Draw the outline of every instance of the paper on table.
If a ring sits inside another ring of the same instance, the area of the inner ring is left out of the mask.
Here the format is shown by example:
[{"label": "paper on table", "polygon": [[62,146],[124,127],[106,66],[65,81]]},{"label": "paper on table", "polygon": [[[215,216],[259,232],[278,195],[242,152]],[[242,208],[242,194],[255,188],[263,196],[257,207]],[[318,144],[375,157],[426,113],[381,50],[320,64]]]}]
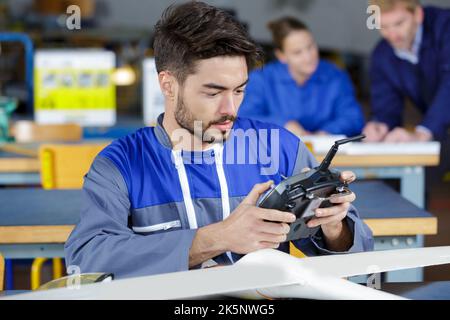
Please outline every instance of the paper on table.
[{"label": "paper on table", "polygon": [[408,142],[406,143],[351,143],[345,148],[342,149],[343,153],[350,155],[377,155],[381,154],[386,155],[440,155],[440,142]]},{"label": "paper on table", "polygon": [[[440,155],[440,142],[416,142],[394,143],[387,143],[383,142],[379,143],[357,142],[355,143],[350,143],[339,147],[339,153],[350,155],[431,155]],[[299,138],[305,143],[309,143],[312,145],[314,154],[326,154],[333,145],[335,141],[346,138],[344,135],[332,135],[328,136],[304,136]]]}]

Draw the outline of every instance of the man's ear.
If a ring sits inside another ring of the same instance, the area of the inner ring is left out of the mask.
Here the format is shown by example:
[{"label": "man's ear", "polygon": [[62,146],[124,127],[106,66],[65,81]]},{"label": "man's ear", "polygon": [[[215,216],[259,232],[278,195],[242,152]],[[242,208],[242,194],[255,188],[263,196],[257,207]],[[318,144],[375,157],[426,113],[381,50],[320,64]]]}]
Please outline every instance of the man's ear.
[{"label": "man's ear", "polygon": [[158,74],[158,78],[161,90],[163,94],[166,99],[173,100],[175,99],[176,91],[176,81],[174,77],[170,72],[166,71],[162,71]]},{"label": "man's ear", "polygon": [[415,15],[415,20],[417,24],[418,25],[422,24],[424,20],[424,11],[422,6],[417,6],[415,10],[414,17]]},{"label": "man's ear", "polygon": [[286,63],[286,57],[284,53],[279,49],[275,49],[275,55],[277,59],[283,63]]}]

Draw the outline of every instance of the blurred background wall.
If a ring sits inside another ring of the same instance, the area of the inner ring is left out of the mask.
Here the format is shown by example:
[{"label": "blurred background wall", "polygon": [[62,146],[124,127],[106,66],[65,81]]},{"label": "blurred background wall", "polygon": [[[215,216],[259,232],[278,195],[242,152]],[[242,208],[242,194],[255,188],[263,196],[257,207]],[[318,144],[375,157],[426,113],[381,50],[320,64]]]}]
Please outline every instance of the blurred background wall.
[{"label": "blurred background wall", "polygon": [[[235,10],[240,20],[248,24],[250,32],[254,39],[261,42],[270,42],[270,36],[266,28],[266,24],[269,20],[285,14],[294,15],[303,20],[310,26],[322,48],[342,50],[354,53],[368,54],[379,37],[378,32],[369,30],[365,27],[367,16],[366,11],[367,1],[361,0],[231,0],[207,0],[208,3],[224,8]],[[165,7],[173,3],[178,3],[184,1],[162,0],[97,0],[96,5],[99,12],[97,22],[100,27],[112,27],[149,28],[155,24]],[[34,0],[7,0],[15,14],[20,14],[28,10]],[[433,5],[446,7],[450,6],[450,0],[422,0],[423,5]]]}]

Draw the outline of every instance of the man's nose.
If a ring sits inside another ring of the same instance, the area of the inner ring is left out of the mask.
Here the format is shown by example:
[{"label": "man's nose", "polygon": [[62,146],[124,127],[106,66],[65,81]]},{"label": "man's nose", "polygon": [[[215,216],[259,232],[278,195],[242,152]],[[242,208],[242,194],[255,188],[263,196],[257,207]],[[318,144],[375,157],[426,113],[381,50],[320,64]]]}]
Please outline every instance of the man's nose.
[{"label": "man's nose", "polygon": [[389,39],[392,41],[398,41],[399,37],[399,32],[398,32],[394,29],[393,28],[389,30],[387,34]]},{"label": "man's nose", "polygon": [[220,114],[227,115],[234,115],[236,111],[236,104],[234,100],[233,93],[232,93],[224,96],[221,102],[220,108],[219,110]]}]

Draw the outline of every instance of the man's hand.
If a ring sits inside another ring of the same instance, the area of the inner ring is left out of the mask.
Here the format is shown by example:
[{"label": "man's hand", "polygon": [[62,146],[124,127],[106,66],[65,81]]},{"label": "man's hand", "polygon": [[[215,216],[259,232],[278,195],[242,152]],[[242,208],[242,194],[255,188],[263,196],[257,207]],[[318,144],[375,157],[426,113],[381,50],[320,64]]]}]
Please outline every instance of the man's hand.
[{"label": "man's hand", "polygon": [[304,136],[311,135],[311,133],[306,130],[301,126],[299,122],[295,121],[290,121],[285,124],[285,128],[294,134],[298,136]]},{"label": "man's hand", "polygon": [[366,137],[365,141],[368,142],[379,142],[383,140],[386,136],[388,134],[389,130],[388,126],[384,123],[372,121],[368,122],[363,130],[363,134],[367,136]]},{"label": "man's hand", "polygon": [[426,130],[421,130],[416,128],[416,130],[414,134],[414,137],[415,141],[419,141],[423,142],[432,141],[434,137],[430,130],[424,129]]},{"label": "man's hand", "polygon": [[265,183],[255,185],[249,194],[228,218],[222,222],[223,226],[223,240],[225,244],[226,251],[230,251],[242,254],[246,254],[260,249],[269,248],[278,248],[279,244],[285,241],[290,229],[288,223],[294,222],[296,217],[292,213],[269,209],[260,208],[255,206],[258,199],[265,191],[269,189],[274,182],[270,181]]},{"label": "man's hand", "polygon": [[278,248],[279,244],[285,241],[290,229],[288,223],[294,222],[296,217],[292,213],[256,207],[256,203],[261,194],[268,190],[273,183],[269,181],[261,184],[256,184],[248,195],[230,215],[228,218],[223,221],[200,228],[194,238],[189,255],[189,263],[190,267],[195,266],[225,252],[230,251],[241,254],[246,254],[260,249],[269,248]]},{"label": "man's hand", "polygon": [[[308,227],[312,228],[315,227],[320,226],[325,237],[325,241],[328,249],[332,251],[346,251],[351,247],[353,240],[353,236],[348,228],[347,224],[342,221],[347,217],[347,215],[350,205],[356,198],[355,194],[353,193],[346,196],[334,196],[330,197],[330,202],[336,205],[328,208],[320,208],[316,209],[316,217],[308,222]],[[345,171],[341,173],[341,181],[349,183],[353,182],[356,178],[354,173],[350,171]]]},{"label": "man's hand", "polygon": [[425,131],[417,130],[413,133],[409,132],[405,129],[400,127],[398,127],[389,132],[388,134],[384,140],[384,142],[392,142],[396,143],[401,142],[427,141],[431,141],[433,137],[430,133]]}]

